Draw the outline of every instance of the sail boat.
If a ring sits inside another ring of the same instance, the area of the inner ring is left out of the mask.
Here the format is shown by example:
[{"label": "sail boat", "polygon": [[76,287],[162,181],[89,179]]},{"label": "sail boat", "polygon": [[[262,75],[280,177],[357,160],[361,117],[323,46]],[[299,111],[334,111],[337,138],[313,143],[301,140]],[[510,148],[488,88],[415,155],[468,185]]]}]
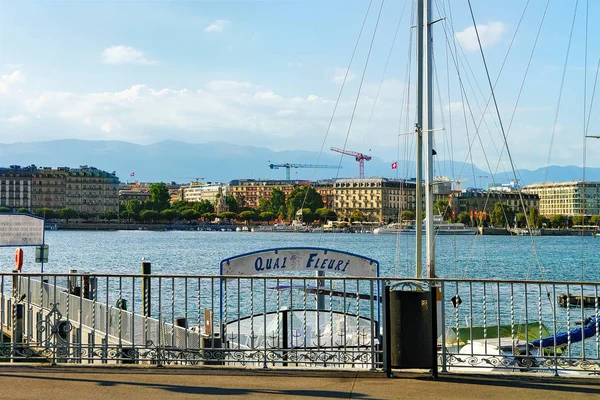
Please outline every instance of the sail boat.
[{"label": "sail boat", "polygon": [[[589,337],[598,336],[600,321],[600,312],[595,314],[579,327],[560,333],[553,334],[541,321],[532,323],[504,325],[488,326],[459,328],[447,333],[443,344],[438,337],[438,345],[444,349],[448,341],[456,343],[458,351],[452,355],[454,365],[473,366],[472,361],[474,354],[480,355],[482,361],[487,363],[492,371],[496,366],[526,369],[543,364],[543,359],[538,363],[539,359],[547,355],[554,357],[560,356],[564,345],[582,341]],[[421,200],[416,202],[416,222],[414,228],[416,236],[415,269],[417,279],[422,278],[422,233],[425,228],[426,274],[427,279],[436,279],[436,275],[433,180],[433,132],[437,130],[433,125],[432,42],[432,25],[437,21],[432,21],[431,15],[432,11],[431,0],[419,0],[417,6],[417,117],[415,130],[416,138],[416,199],[423,199],[423,176],[422,165],[425,165],[424,187],[425,193],[425,219],[422,220]],[[456,308],[461,302],[458,292],[452,299]],[[438,333],[442,325],[442,317],[438,314]],[[475,33],[479,36],[474,22]],[[515,331],[522,333],[515,336]]]}]

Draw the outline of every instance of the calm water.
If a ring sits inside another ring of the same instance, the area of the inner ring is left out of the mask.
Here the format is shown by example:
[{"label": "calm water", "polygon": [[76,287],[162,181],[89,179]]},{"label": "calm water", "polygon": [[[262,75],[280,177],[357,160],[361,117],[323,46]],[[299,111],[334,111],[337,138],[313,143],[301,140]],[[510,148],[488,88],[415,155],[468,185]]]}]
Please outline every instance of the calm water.
[{"label": "calm water", "polygon": [[[45,266],[45,272],[66,273],[70,268],[93,273],[141,273],[140,264],[142,257],[152,262],[153,273],[202,274],[218,274],[220,260],[238,254],[263,249],[287,246],[315,246],[342,250],[357,253],[380,261],[382,276],[414,276],[414,236],[354,234],[212,232],[178,231],[159,232],[147,231],[46,231],[46,242],[50,248],[49,262]],[[455,278],[541,279],[552,280],[581,280],[583,267],[585,281],[600,282],[600,238],[586,237],[535,237],[535,243],[539,257],[540,268],[534,251],[531,238],[506,236],[467,236],[460,237],[442,236],[437,239],[437,276]],[[0,248],[0,268],[4,273],[13,270],[14,248]],[[24,272],[39,272],[40,264],[34,264],[34,249],[26,247]]]}]

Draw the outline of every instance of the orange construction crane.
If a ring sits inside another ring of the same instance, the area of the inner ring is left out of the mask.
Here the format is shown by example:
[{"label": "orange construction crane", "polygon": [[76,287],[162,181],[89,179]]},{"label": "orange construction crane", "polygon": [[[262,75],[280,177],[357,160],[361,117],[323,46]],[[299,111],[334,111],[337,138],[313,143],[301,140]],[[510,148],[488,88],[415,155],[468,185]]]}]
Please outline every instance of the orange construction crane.
[{"label": "orange construction crane", "polygon": [[360,165],[360,179],[364,178],[364,161],[369,161],[373,158],[370,156],[366,155],[362,153],[351,151],[341,149],[333,147],[331,147],[331,150],[345,155],[349,155],[355,157],[355,159]]}]

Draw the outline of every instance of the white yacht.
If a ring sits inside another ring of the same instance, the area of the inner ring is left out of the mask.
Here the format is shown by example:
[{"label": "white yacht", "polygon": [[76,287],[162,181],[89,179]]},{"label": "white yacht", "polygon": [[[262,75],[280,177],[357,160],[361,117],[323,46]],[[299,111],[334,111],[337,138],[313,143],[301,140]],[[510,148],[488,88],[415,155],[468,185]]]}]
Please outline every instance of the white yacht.
[{"label": "white yacht", "polygon": [[[468,227],[461,223],[453,223],[445,220],[440,216],[434,216],[434,230],[436,235],[476,235],[478,228],[476,227]],[[375,234],[415,234],[416,232],[415,221],[410,221],[404,224],[400,223],[393,223],[383,227],[376,228],[373,232]],[[423,221],[423,234],[426,230],[426,218]]]}]

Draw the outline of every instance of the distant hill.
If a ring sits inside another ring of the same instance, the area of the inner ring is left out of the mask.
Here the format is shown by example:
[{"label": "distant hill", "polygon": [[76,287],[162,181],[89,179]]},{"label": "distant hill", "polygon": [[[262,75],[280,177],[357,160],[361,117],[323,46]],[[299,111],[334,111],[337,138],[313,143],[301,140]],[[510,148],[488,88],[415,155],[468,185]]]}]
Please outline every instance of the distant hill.
[{"label": "distant hill", "polygon": [[[76,167],[83,165],[93,166],[110,172],[115,171],[122,181],[133,180],[148,182],[162,181],[167,182],[173,181],[182,183],[202,178],[206,181],[218,181],[225,182],[235,179],[285,179],[285,169],[269,169],[269,163],[316,164],[337,166],[340,162],[340,155],[330,151],[324,152],[318,160],[318,152],[289,150],[276,152],[265,148],[216,142],[193,144],[168,140],[149,145],[141,145],[119,141],[90,141],[67,139],[41,142],[0,144],[0,167],[14,165],[61,166]],[[474,166],[437,160],[435,175],[450,176],[463,170],[461,178],[469,178],[461,187],[486,187],[491,181],[491,174]],[[291,178],[300,180],[351,177],[357,177],[359,172],[358,164],[352,157],[344,156],[341,164],[343,169],[316,169],[313,177],[313,169],[291,169]],[[414,162],[398,161],[399,170],[391,170],[391,160],[383,160],[375,157],[365,164],[365,176],[395,177],[414,177]],[[565,181],[582,179],[582,168],[574,166],[552,166],[548,168],[546,181]],[[534,171],[524,170],[517,171],[517,175],[523,184],[545,181],[546,169],[542,168]],[[586,168],[586,180],[600,180],[600,168]],[[506,183],[514,179],[512,173],[497,174],[496,183]],[[408,165],[406,172],[401,168]],[[136,177],[129,177],[132,172]]]}]

